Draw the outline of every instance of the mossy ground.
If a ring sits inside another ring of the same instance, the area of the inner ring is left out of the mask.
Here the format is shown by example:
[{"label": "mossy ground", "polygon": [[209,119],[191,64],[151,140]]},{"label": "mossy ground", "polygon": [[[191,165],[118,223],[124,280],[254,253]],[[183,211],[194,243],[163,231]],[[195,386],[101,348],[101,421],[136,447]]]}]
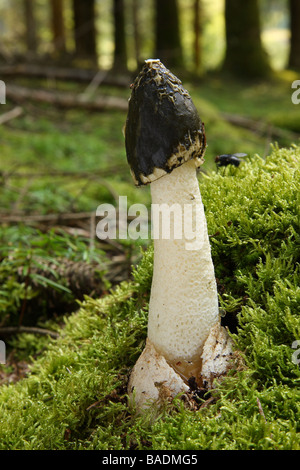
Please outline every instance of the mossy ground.
[{"label": "mossy ground", "polygon": [[0,449],[116,449],[159,449],[164,450],[211,449],[300,450],[300,370],[294,355],[293,343],[300,339],[300,260],[299,179],[300,147],[293,146],[288,149],[274,148],[270,156],[263,159],[256,155],[236,168],[228,167],[208,176],[200,175],[199,180],[206,213],[224,323],[230,327],[240,362],[218,386],[214,393],[215,401],[209,405],[205,397],[199,402],[208,405],[192,411],[180,397],[165,406],[157,420],[150,415],[136,416],[128,406],[126,391],[128,376],[145,343],[148,301],[152,275],[152,248],[146,251],[139,266],[133,270],[133,281],[123,283],[108,295],[98,300],[86,298],[77,312],[67,318],[60,335],[32,365],[29,376],[15,384],[2,386],[0,390]]}]

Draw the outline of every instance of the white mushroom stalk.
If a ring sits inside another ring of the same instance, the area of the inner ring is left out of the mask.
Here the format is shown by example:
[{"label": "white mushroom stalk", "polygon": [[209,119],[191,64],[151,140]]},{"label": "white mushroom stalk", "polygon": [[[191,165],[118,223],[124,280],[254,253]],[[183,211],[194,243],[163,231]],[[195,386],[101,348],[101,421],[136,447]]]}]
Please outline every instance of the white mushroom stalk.
[{"label": "white mushroom stalk", "polygon": [[[158,228],[154,225],[161,222],[152,216],[153,230],[160,231],[159,238],[154,240],[154,269],[149,308],[148,337],[154,346],[165,358],[183,377],[187,381],[192,376],[198,377],[201,367],[201,355],[204,343],[212,327],[218,320],[218,297],[204,210],[199,189],[194,160],[190,160],[174,170],[168,175],[153,182],[151,186],[152,203],[153,207],[170,207],[170,239],[163,239],[163,221]],[[169,215],[166,209],[161,214]]]},{"label": "white mushroom stalk", "polygon": [[[196,170],[202,163],[206,144],[203,125],[188,93],[177,78],[168,71],[159,60],[147,60],[133,85],[125,131],[127,157],[135,183],[139,185],[151,183],[152,211],[152,229],[154,241],[154,267],[149,307],[148,332],[145,348],[134,367],[129,381],[128,390],[138,409],[142,409],[151,402],[157,403],[180,393],[188,391],[191,378],[201,387],[203,383],[211,385],[213,378],[224,373],[227,366],[227,360],[231,353],[230,343],[220,325],[217,289],[204,211],[200,193]],[[216,352],[216,344],[222,347]]]}]

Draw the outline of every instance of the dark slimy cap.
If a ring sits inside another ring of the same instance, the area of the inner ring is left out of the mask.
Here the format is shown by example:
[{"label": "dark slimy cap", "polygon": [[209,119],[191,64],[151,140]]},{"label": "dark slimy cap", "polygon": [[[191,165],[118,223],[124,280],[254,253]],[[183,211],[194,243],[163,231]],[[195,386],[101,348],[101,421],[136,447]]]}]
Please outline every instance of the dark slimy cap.
[{"label": "dark slimy cap", "polygon": [[132,175],[137,186],[150,183],[160,177],[171,172],[175,168],[189,160],[194,159],[197,168],[202,164],[206,145],[204,126],[200,118],[188,92],[184,89],[180,80],[174,75],[157,59],[148,59],[145,63],[141,71],[133,83],[125,129],[125,143],[128,163],[129,163]]}]

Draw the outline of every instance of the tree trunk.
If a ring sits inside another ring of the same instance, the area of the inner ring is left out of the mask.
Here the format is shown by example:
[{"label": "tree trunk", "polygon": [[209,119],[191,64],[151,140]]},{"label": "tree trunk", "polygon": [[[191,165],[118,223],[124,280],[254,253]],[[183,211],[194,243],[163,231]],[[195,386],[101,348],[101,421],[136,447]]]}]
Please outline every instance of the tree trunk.
[{"label": "tree trunk", "polygon": [[178,7],[177,0],[155,0],[156,23],[155,21],[156,58],[160,59],[167,67],[183,67],[183,55],[180,35]]},{"label": "tree trunk", "polygon": [[226,43],[226,54],[223,66],[223,70],[242,78],[263,78],[269,75],[271,70],[266,53],[263,48],[261,40],[260,19],[258,0],[243,0],[243,3],[239,0],[225,0]]},{"label": "tree trunk", "polygon": [[76,56],[83,59],[89,59],[95,62],[97,58],[96,45],[95,11],[95,0],[73,0],[74,29],[75,48]]},{"label": "tree trunk", "polygon": [[51,12],[51,19],[53,38],[53,44],[56,52],[62,53],[61,52],[66,52],[65,35],[64,19],[63,8],[63,0],[50,0]]},{"label": "tree trunk", "polygon": [[289,0],[290,16],[290,27],[291,35],[290,44],[289,67],[293,69],[300,70],[300,0]]},{"label": "tree trunk", "polygon": [[36,22],[34,12],[34,4],[33,0],[24,0],[24,5],[25,25],[26,29],[25,38],[27,47],[27,51],[35,53],[37,49],[36,25]]},{"label": "tree trunk", "polygon": [[114,27],[114,58],[113,69],[120,71],[127,71],[127,60],[126,43],[125,28],[124,5],[124,0],[113,0],[113,5]]},{"label": "tree trunk", "polygon": [[141,59],[140,50],[140,39],[139,18],[139,11],[138,0],[132,0],[132,12],[133,26],[134,46],[135,58],[137,66],[137,69],[139,69],[140,59]]},{"label": "tree trunk", "polygon": [[202,40],[202,31],[201,10],[202,6],[201,4],[201,0],[194,0],[194,64],[196,72],[199,72],[201,67],[202,59],[202,50],[201,46]]}]

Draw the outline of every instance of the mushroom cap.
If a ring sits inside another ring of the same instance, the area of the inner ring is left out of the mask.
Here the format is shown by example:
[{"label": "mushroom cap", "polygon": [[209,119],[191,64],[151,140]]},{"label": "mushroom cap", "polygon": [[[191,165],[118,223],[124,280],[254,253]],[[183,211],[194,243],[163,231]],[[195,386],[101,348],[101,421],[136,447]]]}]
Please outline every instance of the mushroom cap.
[{"label": "mushroom cap", "polygon": [[204,126],[188,92],[184,88],[180,80],[174,75],[157,59],[150,59],[145,61],[142,69],[132,85],[132,93],[130,98],[125,130],[125,142],[127,158],[134,181],[137,186],[150,183],[191,159],[195,160],[196,168],[202,164],[206,145]]}]

